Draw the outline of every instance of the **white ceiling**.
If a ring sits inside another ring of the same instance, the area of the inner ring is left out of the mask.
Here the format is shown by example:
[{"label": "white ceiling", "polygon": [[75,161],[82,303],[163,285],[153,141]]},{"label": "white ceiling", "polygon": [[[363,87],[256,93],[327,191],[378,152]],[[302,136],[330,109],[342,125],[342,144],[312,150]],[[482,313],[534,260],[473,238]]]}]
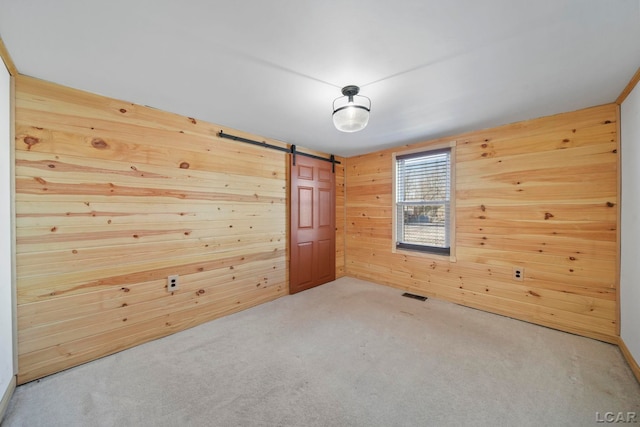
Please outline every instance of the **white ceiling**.
[{"label": "white ceiling", "polygon": [[[0,34],[20,73],[200,119],[298,145],[345,156],[370,152],[383,148],[613,102],[640,66],[640,0],[270,0],[181,0],[0,0]],[[359,133],[343,134],[333,127],[330,107],[344,85],[355,84],[373,101],[369,126]]]}]

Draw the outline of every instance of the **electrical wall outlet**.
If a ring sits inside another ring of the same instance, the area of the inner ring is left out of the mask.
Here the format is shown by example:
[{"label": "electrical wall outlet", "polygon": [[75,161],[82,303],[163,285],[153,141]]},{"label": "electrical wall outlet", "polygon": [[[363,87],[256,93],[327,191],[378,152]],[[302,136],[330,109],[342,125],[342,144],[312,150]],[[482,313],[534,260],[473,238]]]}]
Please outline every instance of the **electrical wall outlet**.
[{"label": "electrical wall outlet", "polygon": [[167,277],[167,290],[168,292],[172,292],[178,290],[178,283],[179,275],[171,275]]},{"label": "electrical wall outlet", "polygon": [[524,279],[524,267],[513,267],[513,279],[517,281],[523,281]]}]

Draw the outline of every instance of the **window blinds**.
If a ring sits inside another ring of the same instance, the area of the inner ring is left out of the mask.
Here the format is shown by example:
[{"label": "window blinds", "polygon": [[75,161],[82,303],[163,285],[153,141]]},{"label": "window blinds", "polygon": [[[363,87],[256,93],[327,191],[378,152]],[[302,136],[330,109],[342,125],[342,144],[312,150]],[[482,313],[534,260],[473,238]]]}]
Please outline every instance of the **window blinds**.
[{"label": "window blinds", "polygon": [[425,152],[396,156],[396,246],[402,248],[420,250],[445,254],[449,253],[450,244],[449,240],[451,179],[450,148]]}]

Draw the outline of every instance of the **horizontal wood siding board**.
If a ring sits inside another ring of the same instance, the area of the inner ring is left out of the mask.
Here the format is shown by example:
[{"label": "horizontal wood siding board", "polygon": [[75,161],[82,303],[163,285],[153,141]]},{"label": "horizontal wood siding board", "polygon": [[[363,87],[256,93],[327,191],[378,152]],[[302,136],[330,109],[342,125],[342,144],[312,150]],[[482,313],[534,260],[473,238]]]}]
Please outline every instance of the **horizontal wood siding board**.
[{"label": "horizontal wood siding board", "polygon": [[[86,248],[81,248],[70,250],[58,250],[47,252],[33,252],[17,254],[17,264],[24,274],[22,277],[44,276],[63,274],[68,271],[68,265],[73,264],[77,267],[75,271],[89,271],[106,268],[115,264],[123,266],[162,260],[178,264],[188,263],[191,257],[207,253],[220,255],[226,252],[235,245],[239,243],[250,246],[262,247],[285,250],[285,238],[284,233],[265,234],[261,233],[255,233],[185,240],[174,242],[170,245],[159,245],[155,243],[142,243]],[[37,264],[38,260],[47,257],[47,263]]]}]

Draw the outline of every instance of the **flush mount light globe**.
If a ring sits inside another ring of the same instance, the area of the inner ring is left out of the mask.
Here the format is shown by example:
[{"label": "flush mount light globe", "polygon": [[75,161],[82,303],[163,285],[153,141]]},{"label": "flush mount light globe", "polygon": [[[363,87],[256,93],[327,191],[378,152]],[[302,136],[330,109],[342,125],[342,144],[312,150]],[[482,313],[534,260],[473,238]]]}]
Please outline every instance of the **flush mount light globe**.
[{"label": "flush mount light globe", "polygon": [[346,132],[356,132],[361,130],[367,126],[369,120],[369,116],[371,105],[371,100],[367,97],[358,95],[359,91],[359,87],[354,85],[344,86],[342,90],[343,97],[336,98],[333,103],[333,121],[335,126],[339,131]]}]

